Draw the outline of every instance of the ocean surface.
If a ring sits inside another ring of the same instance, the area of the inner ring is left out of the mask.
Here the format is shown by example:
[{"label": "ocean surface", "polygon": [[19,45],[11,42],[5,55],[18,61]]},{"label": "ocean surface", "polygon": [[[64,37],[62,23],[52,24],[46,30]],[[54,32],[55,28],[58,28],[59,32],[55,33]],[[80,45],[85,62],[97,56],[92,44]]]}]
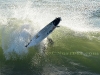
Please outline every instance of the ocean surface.
[{"label": "ocean surface", "polygon": [[[100,75],[100,64],[99,66],[100,60],[100,1],[98,0],[0,0],[0,75]],[[32,38],[39,31],[57,17],[61,17],[63,19],[62,20],[59,25],[60,27],[55,29],[51,34],[36,46],[28,48],[24,47]]]}]

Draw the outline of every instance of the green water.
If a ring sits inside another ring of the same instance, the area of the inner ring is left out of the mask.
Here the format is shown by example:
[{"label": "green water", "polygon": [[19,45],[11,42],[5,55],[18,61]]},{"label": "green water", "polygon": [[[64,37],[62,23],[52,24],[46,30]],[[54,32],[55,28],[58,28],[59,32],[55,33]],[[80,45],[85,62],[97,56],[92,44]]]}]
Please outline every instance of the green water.
[{"label": "green water", "polygon": [[[73,69],[74,66],[70,64],[71,61],[79,63],[85,67],[83,67],[77,66],[76,67],[77,68],[87,70],[94,72],[100,73],[99,65],[100,61],[100,40],[99,40],[96,38],[91,37],[93,36],[93,35],[97,37],[99,35],[100,35],[100,34],[97,34],[91,32],[89,33],[80,33],[84,36],[80,36],[80,35],[78,32],[76,36],[74,32],[70,32],[66,31],[64,31],[69,33],[65,33],[61,31],[63,30],[63,31],[67,29],[62,28],[62,29],[59,33],[58,31],[59,36],[57,39],[56,35],[54,35],[54,39],[55,43],[54,46],[49,48],[50,53],[51,52],[49,56],[48,56],[51,60],[53,64],[55,63],[57,65],[63,65],[67,67],[71,67],[69,68],[72,69],[75,71],[74,67]],[[90,36],[91,39],[87,38],[87,35]],[[53,34],[55,34],[54,32]]]},{"label": "green water", "polygon": [[[24,56],[21,60],[20,57],[16,55],[17,59],[16,57],[15,59],[11,57],[11,59],[7,60],[6,61],[4,54],[3,56],[3,51],[1,47],[0,50],[0,75],[42,75],[44,66],[50,64],[56,66],[63,67],[67,67],[70,72],[85,71],[89,72],[94,73],[100,74],[100,64],[99,66],[100,60],[100,40],[98,39],[100,34],[99,33],[91,32],[87,32],[89,33],[84,32],[80,33],[72,31],[63,27],[59,28],[54,31],[49,37],[53,36],[52,40],[53,39],[54,44],[48,44],[47,50],[45,51],[45,55],[43,55],[39,54],[38,46],[29,48],[29,51],[27,55],[24,55]],[[77,63],[78,64],[73,64],[73,63]]]}]

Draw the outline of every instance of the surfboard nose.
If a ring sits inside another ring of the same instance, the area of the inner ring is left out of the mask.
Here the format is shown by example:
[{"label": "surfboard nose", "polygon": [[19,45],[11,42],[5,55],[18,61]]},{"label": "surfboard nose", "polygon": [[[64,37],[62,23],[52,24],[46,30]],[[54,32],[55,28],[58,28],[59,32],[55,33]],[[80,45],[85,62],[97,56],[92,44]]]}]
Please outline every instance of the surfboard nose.
[{"label": "surfboard nose", "polygon": [[61,17],[56,18],[54,21],[53,19],[53,23],[56,27],[58,25],[61,20]]}]

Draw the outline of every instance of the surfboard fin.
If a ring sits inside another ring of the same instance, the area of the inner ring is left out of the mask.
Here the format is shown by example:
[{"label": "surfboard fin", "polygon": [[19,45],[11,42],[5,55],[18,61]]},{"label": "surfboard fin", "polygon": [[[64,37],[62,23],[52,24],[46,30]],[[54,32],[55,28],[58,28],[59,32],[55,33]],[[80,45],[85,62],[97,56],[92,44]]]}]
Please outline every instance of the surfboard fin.
[{"label": "surfboard fin", "polygon": [[61,26],[57,26],[55,27],[59,27]]}]

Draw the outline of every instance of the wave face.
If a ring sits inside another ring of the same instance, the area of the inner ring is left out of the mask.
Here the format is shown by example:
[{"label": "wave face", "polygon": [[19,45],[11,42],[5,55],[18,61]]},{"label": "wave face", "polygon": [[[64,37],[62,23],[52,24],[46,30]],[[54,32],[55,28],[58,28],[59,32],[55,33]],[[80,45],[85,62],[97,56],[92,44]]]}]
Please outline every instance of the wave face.
[{"label": "wave face", "polygon": [[[15,75],[15,73],[16,69],[20,69],[16,66],[23,67],[23,64],[26,64],[24,65],[25,66],[27,67],[27,69],[24,68],[20,68],[26,71],[25,73],[23,71],[21,72],[18,70],[19,72],[17,73],[16,74],[20,74],[23,72],[23,75],[27,72],[27,75],[42,75],[42,74],[38,74],[40,71],[38,72],[38,69],[41,69],[39,64],[45,65],[45,67],[42,68],[43,69],[43,73],[44,75],[47,75],[47,73],[55,74],[59,74],[59,72],[61,72],[60,69],[63,70],[62,75],[64,73],[66,75],[66,74],[73,75],[73,74],[76,74],[76,71],[77,71],[77,75],[90,73],[91,75],[94,75],[92,72],[88,72],[88,70],[86,66],[89,65],[88,67],[92,68],[93,70],[98,70],[98,72],[100,72],[98,69],[98,63],[100,60],[98,57],[90,57],[90,56],[87,56],[84,53],[82,59],[84,59],[82,60],[79,57],[80,61],[78,59],[77,55],[76,57],[70,57],[68,56],[68,59],[67,56],[65,57],[63,55],[55,56],[55,51],[57,53],[56,51],[60,51],[58,53],[62,51],[79,51],[80,53],[82,51],[99,51],[100,47],[100,37],[99,36],[100,35],[99,32],[100,32],[100,9],[99,8],[100,7],[100,1],[99,0],[0,0],[0,58],[2,58],[0,62],[3,65],[3,68],[1,68],[1,65],[0,65],[0,74],[7,75],[7,73],[10,73],[8,75]],[[61,17],[62,18],[62,20],[59,25],[62,27],[58,29],[55,29],[53,33],[51,33],[49,37],[44,39],[41,43],[34,47],[31,47],[31,48],[25,48],[25,46],[37,32],[40,31],[41,29],[57,17]],[[63,68],[61,69],[61,67],[53,66],[54,63],[58,65],[62,65],[65,64],[65,66],[62,66]],[[33,71],[32,66],[38,67],[38,69],[35,68],[36,69],[36,72]],[[45,55],[44,53],[51,51],[51,53],[49,55],[46,56]],[[54,72],[50,72],[53,68],[55,71],[57,70],[57,73]],[[83,70],[80,70],[82,67],[83,69],[87,69],[87,71],[85,70],[85,73],[84,72]],[[90,63],[90,65],[86,62],[82,61],[85,60],[88,61]],[[8,71],[6,68],[8,68],[10,70],[10,72],[6,72],[6,71]],[[49,44],[50,42],[54,44],[52,46]],[[95,58],[97,58],[98,59],[98,62],[96,62]],[[68,63],[68,65],[65,64],[64,62],[67,62]],[[63,69],[67,69],[67,72],[64,70]],[[54,53],[52,54],[52,51],[54,51]],[[12,72],[12,69],[14,69],[14,71]],[[15,63],[13,63],[13,60],[14,60]],[[94,65],[94,63],[97,63],[97,64]],[[92,61],[95,61],[95,62],[93,63]],[[8,64],[5,63],[4,62],[7,62]],[[9,63],[10,63],[10,67],[9,67]],[[73,63],[75,67],[73,67]],[[30,68],[32,69],[32,71],[30,70]],[[76,67],[77,64],[79,65]],[[48,68],[48,71],[46,71],[47,69]],[[46,51],[43,50],[46,49]],[[77,60],[77,61],[74,61],[74,60]],[[70,72],[73,72],[73,73],[70,73]],[[50,39],[48,40],[48,38]],[[81,51],[79,51],[80,49]],[[38,53],[40,54],[38,55]],[[19,60],[20,58],[21,60]],[[29,64],[31,64],[31,66]],[[6,65],[5,67],[4,65]],[[85,67],[83,65],[85,65]],[[49,69],[48,67],[50,67]],[[75,71],[74,73],[73,71]],[[79,62],[79,63],[76,63]],[[5,72],[4,72],[5,69]],[[32,73],[32,74],[29,74]],[[55,69],[54,68],[55,67]]]},{"label": "wave face", "polygon": [[[25,48],[24,47],[34,35],[35,34],[42,28],[47,24],[53,20],[56,17],[60,16],[62,19],[61,25],[71,29],[72,30],[80,32],[85,32],[94,31],[92,32],[98,31],[100,30],[99,19],[97,16],[99,16],[99,13],[95,11],[99,10],[98,8],[100,5],[98,1],[92,1],[88,0],[86,1],[74,0],[68,1],[70,0],[62,0],[64,1],[57,0],[59,1],[54,0],[46,1],[48,0],[39,1],[41,0],[23,1],[3,1],[1,0],[0,11],[0,23],[1,41],[1,46],[3,50],[6,57],[7,58],[9,59],[9,56],[11,52],[14,52],[18,54],[19,55],[25,54],[29,51]],[[92,16],[96,16],[97,17],[92,17]]]}]

